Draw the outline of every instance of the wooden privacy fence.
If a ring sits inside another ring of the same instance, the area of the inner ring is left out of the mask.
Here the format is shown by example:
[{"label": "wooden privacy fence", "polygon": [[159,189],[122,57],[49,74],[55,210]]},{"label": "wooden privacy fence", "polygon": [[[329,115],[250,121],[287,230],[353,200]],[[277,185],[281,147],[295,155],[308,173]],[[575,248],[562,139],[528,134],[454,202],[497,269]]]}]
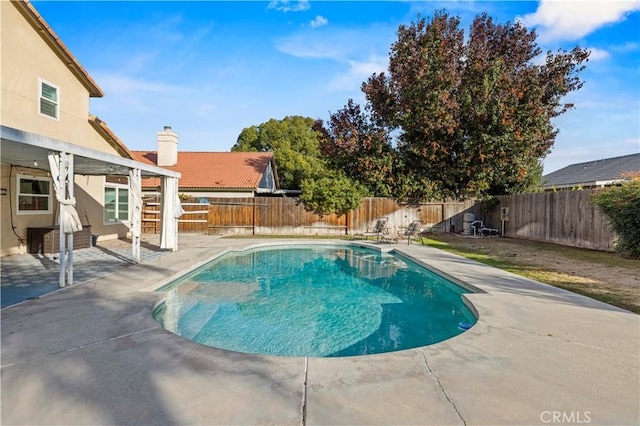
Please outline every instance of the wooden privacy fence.
[{"label": "wooden privacy fence", "polygon": [[[474,206],[474,201],[458,202],[453,201],[412,204],[399,204],[393,200],[385,198],[366,198],[360,208],[341,216],[333,215],[321,216],[307,210],[297,198],[249,197],[245,198],[208,198],[209,204],[193,203],[182,203],[185,213],[179,220],[179,232],[218,235],[350,235],[364,232],[373,227],[378,217],[387,216],[390,233],[398,232],[415,220],[421,220],[425,226],[441,231],[462,230],[462,212],[467,211]],[[158,233],[160,229],[160,204],[156,202],[146,202],[143,209],[143,233]]]},{"label": "wooden privacy fence", "polygon": [[578,191],[565,191],[501,196],[497,197],[501,203],[485,216],[496,225],[500,224],[501,207],[507,207],[509,211],[509,220],[505,222],[505,236],[540,241],[544,241],[577,247],[607,251],[613,251],[615,236],[608,223],[607,219],[601,212],[598,206],[590,201],[592,190],[582,190]]},{"label": "wooden privacy fence", "polygon": [[[350,235],[363,233],[371,229],[379,217],[387,217],[390,234],[396,234],[414,220],[421,220],[426,227],[442,232],[462,232],[465,213],[472,213],[488,227],[501,229],[501,207],[509,208],[509,219],[505,224],[505,236],[515,238],[550,242],[577,247],[608,251],[613,251],[615,236],[598,207],[589,200],[593,191],[584,190],[498,196],[499,204],[488,211],[483,210],[483,205],[474,200],[433,202],[416,204],[400,204],[391,199],[383,198],[366,198],[359,208],[341,216],[332,215],[322,216],[309,212],[297,198],[274,198],[270,197],[240,198],[208,198],[209,204],[189,203],[181,204],[186,212],[179,220],[179,232],[218,235]],[[143,207],[143,233],[160,233],[160,203],[148,202]]]},{"label": "wooden privacy fence", "polygon": [[[185,212],[178,220],[179,232],[188,233],[201,233],[207,229],[209,212],[207,204],[191,203],[182,203],[182,207]],[[160,233],[161,203],[157,202],[145,202],[143,204],[142,221],[142,233]]]}]

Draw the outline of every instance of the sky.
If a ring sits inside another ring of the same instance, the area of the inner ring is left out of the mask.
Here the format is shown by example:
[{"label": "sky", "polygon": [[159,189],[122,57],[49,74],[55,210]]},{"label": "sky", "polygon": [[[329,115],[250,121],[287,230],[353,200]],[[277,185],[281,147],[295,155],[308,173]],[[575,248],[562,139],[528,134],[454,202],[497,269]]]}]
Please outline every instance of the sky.
[{"label": "sky", "polygon": [[159,1],[59,1],[45,0],[32,3],[106,94],[104,98],[91,98],[90,109],[132,150],[157,150],[156,133],[168,125],[178,134],[180,151],[229,151],[244,128],[292,115],[306,116],[327,121],[329,116],[345,106],[349,98],[362,105],[366,102],[359,86],[374,73],[385,72],[398,27],[416,22],[418,15],[429,17],[440,8],[459,17],[466,31],[476,15],[485,12],[499,23],[521,21],[529,28],[535,28],[542,52],[579,47],[590,49],[591,57],[581,76],[585,83],[582,89],[564,98],[576,107],[553,121],[559,131],[554,147],[544,161],[544,174],[572,164],[640,152],[640,1],[629,1],[378,1]]}]

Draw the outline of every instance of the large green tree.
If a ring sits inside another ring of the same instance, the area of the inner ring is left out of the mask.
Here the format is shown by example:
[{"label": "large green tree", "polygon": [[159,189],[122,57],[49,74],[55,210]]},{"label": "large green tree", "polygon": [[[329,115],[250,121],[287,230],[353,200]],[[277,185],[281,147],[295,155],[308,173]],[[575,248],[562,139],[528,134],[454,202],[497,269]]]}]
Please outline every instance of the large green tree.
[{"label": "large green tree", "polygon": [[319,139],[324,137],[322,123],[311,118],[298,116],[290,116],[280,120],[272,119],[257,126],[253,126],[243,129],[232,149],[237,152],[273,152],[281,188],[292,189],[303,189],[301,199],[309,209],[320,214],[343,214],[359,206],[363,197],[368,194],[367,189],[355,180],[339,170],[332,168],[330,163],[320,152]]},{"label": "large green tree", "polygon": [[580,88],[583,84],[578,75],[588,57],[588,51],[576,47],[573,51],[548,52],[544,64],[538,65],[532,60],[541,53],[536,43],[536,34],[519,23],[496,24],[485,13],[475,18],[466,41],[458,18],[439,10],[430,20],[422,18],[408,26],[399,26],[397,41],[392,45],[388,73],[375,74],[362,85],[373,118],[377,125],[399,132],[397,145],[408,195],[422,198],[513,193],[528,190],[540,180],[541,161],[551,149],[557,132],[551,120],[573,106],[561,102],[565,95]]},{"label": "large green tree", "polygon": [[320,151],[332,168],[340,170],[348,177],[364,186],[368,192],[377,196],[388,197],[395,197],[396,183],[395,175],[398,171],[399,165],[399,159],[391,144],[391,139],[385,128],[375,125],[354,101],[350,99],[343,109],[331,115],[326,127],[320,121],[315,124],[320,138]]},{"label": "large green tree", "polygon": [[281,120],[272,119],[259,125],[243,129],[231,151],[248,152],[261,152],[272,151],[274,155],[280,186],[287,189],[300,189],[304,179],[325,175],[326,163],[320,156],[318,135],[314,128],[315,119],[299,116],[288,116]]}]

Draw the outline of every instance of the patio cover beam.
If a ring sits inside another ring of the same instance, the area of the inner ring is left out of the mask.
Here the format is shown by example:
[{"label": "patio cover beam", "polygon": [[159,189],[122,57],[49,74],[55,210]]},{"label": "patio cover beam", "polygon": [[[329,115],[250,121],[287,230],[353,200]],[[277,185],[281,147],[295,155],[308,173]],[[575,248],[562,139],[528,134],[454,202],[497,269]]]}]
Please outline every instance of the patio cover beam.
[{"label": "patio cover beam", "polygon": [[[17,129],[0,125],[0,138],[1,144],[0,155],[2,164],[10,164],[30,168],[35,168],[51,172],[47,158],[52,151],[60,154],[61,187],[62,199],[73,198],[74,174],[99,176],[104,175],[122,175],[130,177],[129,184],[130,191],[134,194],[134,208],[131,226],[132,240],[132,253],[134,263],[140,263],[141,206],[141,177],[160,177],[168,180],[175,189],[175,194],[177,199],[177,180],[182,174],[176,172],[122,157]],[[73,283],[73,234],[69,234],[65,244],[65,233],[60,230],[60,288]],[[177,216],[168,214],[166,229],[177,232]],[[177,251],[177,236],[172,233],[165,247]],[[171,197],[166,197],[162,202],[167,210],[173,210],[177,208]],[[59,220],[61,224],[65,210],[59,205]],[[136,199],[135,194],[140,195],[139,200]],[[68,185],[64,184],[66,176]],[[134,210],[139,205],[139,211]]]},{"label": "patio cover beam", "polygon": [[180,178],[180,173],[130,159],[88,148],[72,144],[55,139],[0,125],[0,137],[2,141],[2,163],[13,164],[33,168],[34,161],[43,166],[47,164],[47,156],[49,151],[64,152],[75,155],[75,173],[83,175],[128,175],[130,169],[140,169],[142,177],[166,177]]}]

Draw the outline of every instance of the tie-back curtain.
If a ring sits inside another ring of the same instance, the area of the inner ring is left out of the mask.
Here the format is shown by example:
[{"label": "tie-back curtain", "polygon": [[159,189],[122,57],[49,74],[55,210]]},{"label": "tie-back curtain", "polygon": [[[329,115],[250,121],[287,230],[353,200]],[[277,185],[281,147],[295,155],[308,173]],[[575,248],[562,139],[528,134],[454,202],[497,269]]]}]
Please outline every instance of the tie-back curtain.
[{"label": "tie-back curtain", "polygon": [[[60,153],[49,152],[48,158],[53,185],[57,200],[60,204],[60,209],[64,209],[65,214],[58,216],[62,216],[62,223],[59,224],[62,232],[66,234],[77,232],[83,229],[81,221],[75,207],[76,201],[74,197],[67,198],[68,194],[66,188],[68,178],[70,180],[68,164],[66,158],[68,154],[64,155],[65,163],[62,171],[60,168]],[[68,184],[73,186],[73,180]],[[60,196],[62,191],[65,196]]]}]

